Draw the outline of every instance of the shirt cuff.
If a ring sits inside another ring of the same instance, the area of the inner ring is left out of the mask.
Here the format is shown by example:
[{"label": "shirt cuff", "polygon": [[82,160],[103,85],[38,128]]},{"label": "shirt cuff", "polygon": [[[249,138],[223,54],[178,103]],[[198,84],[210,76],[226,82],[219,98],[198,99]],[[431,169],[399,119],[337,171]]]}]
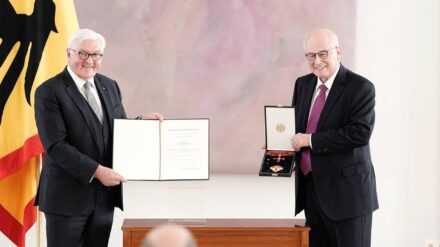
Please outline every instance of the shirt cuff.
[{"label": "shirt cuff", "polygon": [[92,176],[89,181],[89,183],[91,183],[95,177],[94,178],[94,173],[95,175],[97,168],[98,170],[99,165],[98,163],[98,166]]}]

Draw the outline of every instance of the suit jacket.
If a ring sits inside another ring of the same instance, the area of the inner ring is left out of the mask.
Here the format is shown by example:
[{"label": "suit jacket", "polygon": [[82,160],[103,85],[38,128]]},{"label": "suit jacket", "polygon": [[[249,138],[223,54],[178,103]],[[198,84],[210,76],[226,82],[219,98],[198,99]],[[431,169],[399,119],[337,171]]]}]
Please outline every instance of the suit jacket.
[{"label": "suit jacket", "polygon": [[[365,78],[350,71],[341,65],[337,75],[327,97],[325,104],[318,123],[316,132],[312,134],[311,140],[312,144],[311,157],[312,169],[317,199],[326,215],[333,220],[340,220],[364,215],[370,213],[378,208],[378,203],[374,170],[370,154],[369,140],[373,130],[375,115],[374,109],[375,103],[375,90],[373,84]],[[309,74],[297,79],[294,90],[292,104],[295,108],[296,133],[306,133],[307,123],[313,95],[318,78],[313,74]],[[301,153],[297,153],[295,160],[296,188],[296,215],[304,209],[304,194],[303,190],[304,176],[300,168],[300,161]]]},{"label": "suit jacket", "polygon": [[41,211],[48,213],[71,216],[89,215],[95,204],[98,193],[107,193],[106,197],[110,206],[115,206],[123,209],[122,198],[122,186],[105,187],[96,179],[90,181],[99,164],[112,168],[112,146],[113,118],[127,118],[122,104],[120,91],[116,82],[98,73],[94,78],[96,87],[101,100],[104,118],[104,125],[99,124],[98,119],[77,87],[66,68],[63,72],[48,80],[37,88],[35,96],[35,115],[39,135],[45,150],[43,165],[35,204],[39,206]]}]

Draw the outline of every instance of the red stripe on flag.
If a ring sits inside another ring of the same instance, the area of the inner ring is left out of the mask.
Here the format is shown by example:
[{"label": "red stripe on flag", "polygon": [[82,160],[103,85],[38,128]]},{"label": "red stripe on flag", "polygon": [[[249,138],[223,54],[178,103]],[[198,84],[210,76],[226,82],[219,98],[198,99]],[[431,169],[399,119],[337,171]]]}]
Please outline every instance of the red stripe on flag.
[{"label": "red stripe on flag", "polygon": [[0,159],[0,180],[4,178],[21,169],[29,159],[38,155],[44,151],[42,146],[38,135],[36,134],[26,140],[23,146],[1,158]]},{"label": "red stripe on flag", "polygon": [[36,221],[37,209],[34,205],[35,197],[33,197],[31,201],[27,204],[25,208],[24,219],[23,226],[6,210],[0,205],[0,219],[2,219],[2,224],[0,224],[0,231],[4,233],[6,237],[7,237],[15,244],[19,247],[25,247],[25,234],[32,226]]}]

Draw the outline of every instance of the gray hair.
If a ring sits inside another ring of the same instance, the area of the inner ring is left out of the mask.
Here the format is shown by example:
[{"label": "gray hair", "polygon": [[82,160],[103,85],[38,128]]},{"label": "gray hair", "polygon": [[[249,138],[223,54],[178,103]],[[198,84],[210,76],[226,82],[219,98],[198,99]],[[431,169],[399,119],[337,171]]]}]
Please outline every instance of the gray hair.
[{"label": "gray hair", "polygon": [[169,223],[169,224],[160,225],[151,230],[146,236],[141,246],[144,247],[197,247],[197,243],[192,233],[186,227],[176,224]]},{"label": "gray hair", "polygon": [[98,41],[101,45],[101,52],[105,52],[104,51],[106,44],[106,42],[103,36],[100,34],[92,30],[88,29],[80,29],[74,33],[70,38],[68,42],[68,48],[76,50],[81,43],[85,40],[91,40]]}]

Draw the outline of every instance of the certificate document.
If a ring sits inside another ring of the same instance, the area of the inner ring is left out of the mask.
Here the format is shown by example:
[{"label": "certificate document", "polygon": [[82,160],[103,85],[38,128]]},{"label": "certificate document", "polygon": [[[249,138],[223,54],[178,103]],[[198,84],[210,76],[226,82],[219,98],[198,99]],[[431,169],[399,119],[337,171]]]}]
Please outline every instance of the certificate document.
[{"label": "certificate document", "polygon": [[285,106],[281,107],[277,106],[265,106],[266,144],[266,150],[293,151],[293,148],[291,144],[290,137],[295,134],[295,115],[294,108]]},{"label": "certificate document", "polygon": [[209,179],[209,119],[169,119],[161,121],[155,120],[114,119],[114,126],[113,155],[113,169],[129,180],[184,180]]}]

